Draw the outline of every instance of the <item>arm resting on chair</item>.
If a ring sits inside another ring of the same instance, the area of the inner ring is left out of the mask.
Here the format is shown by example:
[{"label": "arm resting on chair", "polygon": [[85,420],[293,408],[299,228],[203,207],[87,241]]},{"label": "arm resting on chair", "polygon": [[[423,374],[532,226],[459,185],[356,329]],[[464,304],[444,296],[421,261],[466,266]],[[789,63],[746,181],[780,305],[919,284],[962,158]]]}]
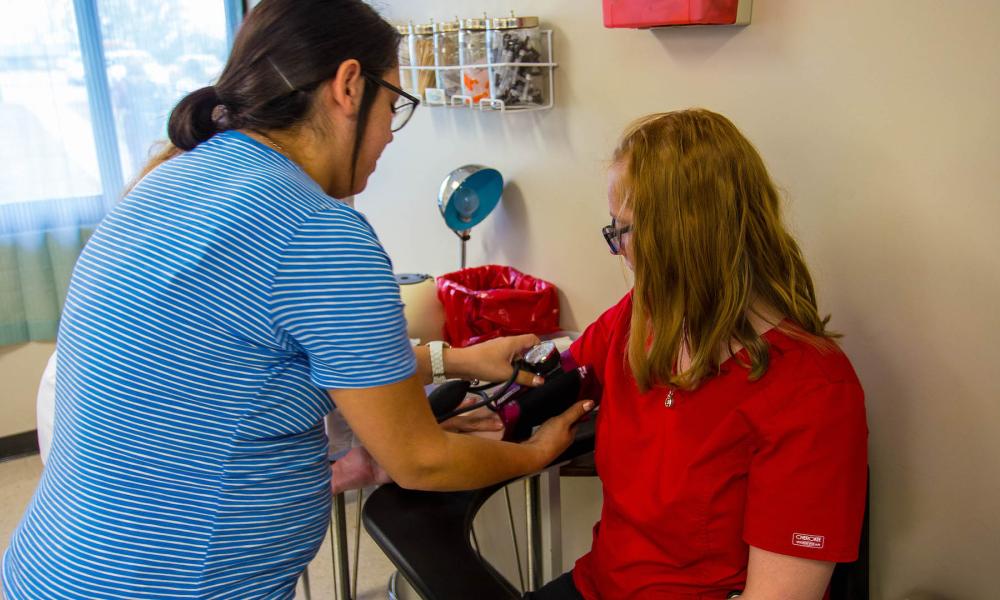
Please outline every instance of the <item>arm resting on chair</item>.
[{"label": "arm resting on chair", "polygon": [[[410,491],[391,484],[377,489],[364,506],[363,517],[365,527],[375,541],[418,592],[426,599],[474,598],[478,600],[511,600],[520,597],[520,593],[487,563],[481,561],[469,542],[470,531],[475,515],[488,498],[506,484],[498,484],[470,492],[432,493]],[[558,464],[592,451],[594,447],[594,420],[578,425],[573,444],[550,464]]]}]

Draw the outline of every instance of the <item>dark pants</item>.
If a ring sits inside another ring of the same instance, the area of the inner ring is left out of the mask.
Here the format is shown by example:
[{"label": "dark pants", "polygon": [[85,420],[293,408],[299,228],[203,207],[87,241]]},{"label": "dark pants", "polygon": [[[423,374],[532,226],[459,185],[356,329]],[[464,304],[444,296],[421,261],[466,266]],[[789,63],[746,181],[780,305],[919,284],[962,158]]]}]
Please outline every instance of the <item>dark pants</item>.
[{"label": "dark pants", "polygon": [[553,580],[536,591],[525,594],[522,600],[585,600],[573,583],[572,570]]}]

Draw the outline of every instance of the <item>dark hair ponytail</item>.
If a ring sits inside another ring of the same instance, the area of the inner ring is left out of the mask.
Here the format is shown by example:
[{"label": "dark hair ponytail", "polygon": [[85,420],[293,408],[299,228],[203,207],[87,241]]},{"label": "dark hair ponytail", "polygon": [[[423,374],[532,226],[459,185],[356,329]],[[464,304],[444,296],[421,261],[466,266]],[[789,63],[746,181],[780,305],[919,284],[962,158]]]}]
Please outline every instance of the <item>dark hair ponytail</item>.
[{"label": "dark hair ponytail", "polygon": [[[308,117],[317,87],[335,75],[341,63],[352,58],[359,61],[364,72],[378,76],[397,66],[399,33],[363,0],[262,0],[248,15],[237,34],[229,59],[216,85],[192,92],[178,103],[170,115],[168,130],[170,141],[177,149],[190,150],[225,129],[282,130],[299,124]],[[374,85],[366,84],[360,107],[352,166],[356,163],[360,143],[377,90]]]},{"label": "dark hair ponytail", "polygon": [[167,128],[170,142],[176,147],[182,150],[190,150],[210,138],[219,130],[219,126],[213,119],[213,110],[222,103],[213,85],[196,90],[184,97],[175,107],[170,115]]}]

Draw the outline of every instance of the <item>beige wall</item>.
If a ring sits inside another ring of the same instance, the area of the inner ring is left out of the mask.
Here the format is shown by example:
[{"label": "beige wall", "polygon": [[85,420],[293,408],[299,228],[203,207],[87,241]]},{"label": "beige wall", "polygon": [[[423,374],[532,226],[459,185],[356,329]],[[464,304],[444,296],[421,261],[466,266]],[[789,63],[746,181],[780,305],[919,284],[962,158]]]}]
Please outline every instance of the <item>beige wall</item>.
[{"label": "beige wall", "polygon": [[[975,600],[991,596],[1000,552],[1000,385],[995,370],[1000,313],[1000,197],[1000,81],[999,4],[991,0],[818,2],[813,0],[757,1],[751,27],[636,31],[604,30],[598,2],[481,0],[474,7],[497,14],[511,9],[544,17],[557,32],[557,109],[542,114],[496,115],[422,108],[385,154],[358,206],[369,215],[399,269],[441,273],[458,267],[457,243],[435,212],[436,187],[449,169],[471,161],[499,167],[511,183],[502,207],[472,233],[470,263],[505,262],[556,282],[564,293],[564,326],[582,327],[626,290],[620,265],[609,257],[597,229],[607,222],[602,165],[624,124],[643,113],[701,105],[728,114],[757,145],[788,198],[788,219],[802,242],[818,283],[823,309],[830,312],[867,390],[872,437],[874,598],[895,600],[919,589],[949,598]],[[380,0],[386,14],[399,20],[466,15],[473,5],[459,0]]]},{"label": "beige wall", "polygon": [[11,346],[0,347],[0,437],[32,430],[36,428],[35,401],[39,383],[46,364],[55,347],[52,343],[28,343]]}]

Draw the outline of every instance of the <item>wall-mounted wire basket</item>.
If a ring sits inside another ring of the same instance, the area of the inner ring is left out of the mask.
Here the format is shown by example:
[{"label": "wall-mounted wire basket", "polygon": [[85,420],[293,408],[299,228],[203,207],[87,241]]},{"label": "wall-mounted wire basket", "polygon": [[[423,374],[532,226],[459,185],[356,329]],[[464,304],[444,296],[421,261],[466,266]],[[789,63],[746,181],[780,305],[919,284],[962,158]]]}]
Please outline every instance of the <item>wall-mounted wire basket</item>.
[{"label": "wall-mounted wire basket", "polygon": [[[471,108],[485,111],[518,112],[545,110],[554,105],[554,81],[553,70],[558,66],[554,59],[551,30],[541,30],[538,39],[542,48],[525,48],[525,39],[516,39],[516,35],[497,40],[497,44],[514,45],[514,51],[507,53],[519,57],[537,57],[542,60],[525,61],[517,60],[476,62],[467,64],[423,64],[400,64],[401,79],[407,91],[421,98],[426,106],[444,108]],[[488,85],[483,87],[479,81],[485,75],[488,79]],[[421,83],[434,81],[434,87]]]}]

